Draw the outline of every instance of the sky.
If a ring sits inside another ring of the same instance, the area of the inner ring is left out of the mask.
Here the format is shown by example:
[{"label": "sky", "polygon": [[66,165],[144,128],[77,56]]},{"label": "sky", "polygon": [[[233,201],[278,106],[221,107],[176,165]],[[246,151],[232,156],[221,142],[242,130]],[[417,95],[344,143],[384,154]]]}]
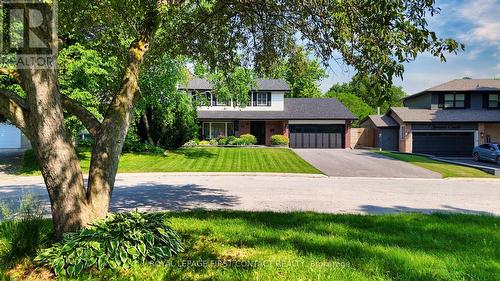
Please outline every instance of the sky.
[{"label": "sky", "polygon": [[[454,38],[465,45],[465,50],[460,52],[456,55],[452,54],[447,54],[447,62],[443,63],[438,59],[426,53],[420,54],[415,61],[405,64],[405,71],[402,81],[399,77],[393,80],[394,84],[403,88],[410,95],[450,80],[466,77],[477,78],[500,78],[500,0],[436,0],[436,6],[441,8],[441,13],[428,19],[430,30],[434,31],[442,38]],[[332,61],[329,68],[329,77],[321,82],[321,89],[324,93],[334,84],[348,82],[355,73],[353,69],[338,64]]]}]

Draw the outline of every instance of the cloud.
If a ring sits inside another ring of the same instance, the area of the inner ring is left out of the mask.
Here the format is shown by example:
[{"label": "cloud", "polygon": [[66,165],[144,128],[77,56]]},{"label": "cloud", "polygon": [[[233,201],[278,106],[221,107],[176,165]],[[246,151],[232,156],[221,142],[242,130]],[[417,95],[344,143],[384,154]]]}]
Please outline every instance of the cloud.
[{"label": "cloud", "polygon": [[458,8],[457,14],[468,22],[473,27],[468,31],[461,34],[462,40],[480,42],[488,44],[496,44],[500,43],[500,1],[496,0],[475,0],[473,1],[467,1]]}]

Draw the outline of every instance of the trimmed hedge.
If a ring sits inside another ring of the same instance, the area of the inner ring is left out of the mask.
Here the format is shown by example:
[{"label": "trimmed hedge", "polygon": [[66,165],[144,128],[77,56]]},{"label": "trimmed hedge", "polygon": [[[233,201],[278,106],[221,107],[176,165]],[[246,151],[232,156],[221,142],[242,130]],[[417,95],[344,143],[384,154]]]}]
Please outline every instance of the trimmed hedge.
[{"label": "trimmed hedge", "polygon": [[286,136],[282,135],[272,135],[270,139],[271,146],[272,145],[280,145],[284,146],[289,144],[289,140]]}]

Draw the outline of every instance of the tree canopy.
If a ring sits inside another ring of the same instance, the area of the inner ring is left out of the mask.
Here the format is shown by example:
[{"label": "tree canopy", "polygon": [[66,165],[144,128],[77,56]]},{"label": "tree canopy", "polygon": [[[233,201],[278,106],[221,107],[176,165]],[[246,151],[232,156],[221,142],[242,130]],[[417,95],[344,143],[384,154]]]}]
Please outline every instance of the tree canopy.
[{"label": "tree canopy", "polygon": [[[134,109],[141,98],[140,76],[149,63],[165,55],[174,59],[181,55],[193,60],[207,63],[211,70],[222,70],[229,73],[236,67],[251,67],[258,73],[264,73],[290,54],[295,42],[303,42],[305,48],[325,63],[332,59],[337,59],[354,68],[361,74],[368,75],[384,88],[390,85],[394,76],[403,77],[404,63],[414,60],[419,53],[427,52],[444,60],[447,53],[457,51],[464,47],[452,39],[442,39],[428,29],[427,18],[439,12],[433,0],[381,1],[366,0],[314,1],[292,0],[269,1],[265,0],[212,0],[190,1],[162,0],[106,0],[98,1],[76,0],[59,0],[58,21],[45,9],[43,25],[36,31],[48,39],[47,47],[52,54],[60,43],[69,46],[79,43],[83,48],[95,51],[105,60],[112,57],[116,58],[117,74],[108,85],[118,85],[114,91],[103,91],[102,119],[71,98],[61,93],[58,71],[52,68],[0,68],[0,74],[7,76],[20,86],[21,94],[7,87],[0,88],[0,113],[21,129],[30,140],[40,164],[51,202],[51,208],[56,235],[79,228],[107,214],[124,140],[134,115]],[[64,121],[64,111],[78,118],[95,139],[87,183],[83,177],[76,153]],[[44,50],[33,50],[25,44],[15,54],[41,55]],[[50,33],[59,22],[59,39]],[[53,1],[42,1],[48,6]]]}]

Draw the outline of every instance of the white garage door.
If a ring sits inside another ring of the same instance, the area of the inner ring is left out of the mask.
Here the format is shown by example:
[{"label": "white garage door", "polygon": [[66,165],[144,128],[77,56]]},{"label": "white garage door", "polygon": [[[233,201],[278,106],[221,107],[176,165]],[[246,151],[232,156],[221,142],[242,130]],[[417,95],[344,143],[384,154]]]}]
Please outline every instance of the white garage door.
[{"label": "white garage door", "polygon": [[5,124],[0,124],[0,149],[11,148],[21,148],[21,133],[19,129],[14,126]]}]

